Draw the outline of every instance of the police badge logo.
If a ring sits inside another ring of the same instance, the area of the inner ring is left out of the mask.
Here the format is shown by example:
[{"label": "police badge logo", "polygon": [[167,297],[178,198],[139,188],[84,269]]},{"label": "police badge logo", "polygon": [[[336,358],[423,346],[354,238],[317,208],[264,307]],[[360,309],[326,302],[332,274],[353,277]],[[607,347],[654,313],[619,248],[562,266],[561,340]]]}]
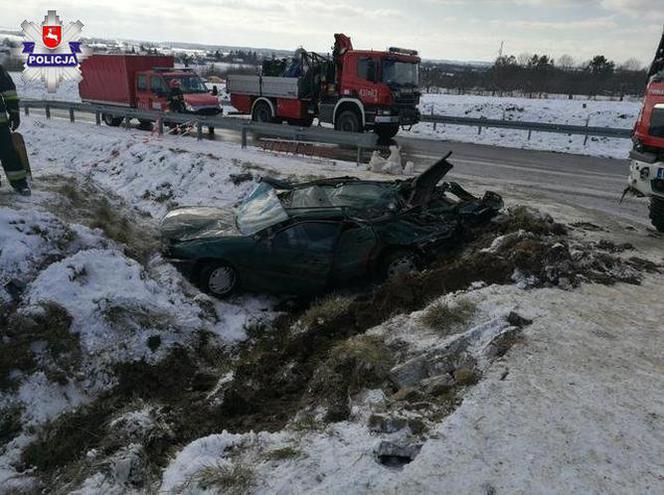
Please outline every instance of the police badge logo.
[{"label": "police badge logo", "polygon": [[62,27],[58,25],[54,26],[42,26],[42,39],[45,46],[50,49],[54,49],[61,43],[61,39]]},{"label": "police badge logo", "polygon": [[81,21],[71,22],[64,26],[55,10],[49,10],[40,26],[33,22],[24,21],[21,25],[24,36],[28,41],[23,42],[23,47],[16,49],[16,54],[24,60],[24,66],[23,76],[26,81],[33,81],[40,80],[44,82],[49,93],[55,92],[60,82],[66,80],[81,81],[81,74],[79,69],[80,61],[91,55],[92,50],[80,42],[80,35],[83,25]]}]

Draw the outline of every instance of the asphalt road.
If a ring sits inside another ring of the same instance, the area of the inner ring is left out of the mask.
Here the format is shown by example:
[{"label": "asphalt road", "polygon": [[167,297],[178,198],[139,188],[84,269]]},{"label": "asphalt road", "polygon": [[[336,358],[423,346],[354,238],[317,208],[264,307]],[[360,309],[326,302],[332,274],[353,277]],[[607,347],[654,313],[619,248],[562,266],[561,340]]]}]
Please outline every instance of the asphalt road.
[{"label": "asphalt road", "polygon": [[[608,215],[616,219],[649,226],[647,201],[628,198],[619,206],[618,201],[626,184],[629,164],[628,160],[609,159],[543,151],[527,150],[402,136],[398,135],[395,140],[400,145],[405,158],[414,162],[417,170],[422,170],[448,152],[453,151],[451,160],[455,167],[448,176],[461,181],[466,180],[476,182],[487,188],[493,187],[503,192],[513,191],[515,195],[551,201]],[[213,140],[240,143],[240,134],[232,131],[216,130]],[[337,158],[355,161],[357,155],[354,149],[338,149]],[[94,123],[94,115],[78,114],[77,121]],[[53,110],[52,115],[56,118],[68,119],[68,113]],[[250,144],[257,144],[256,137],[250,137]]]},{"label": "asphalt road", "polygon": [[541,151],[525,150],[466,143],[449,142],[397,136],[397,141],[405,155],[420,167],[432,163],[449,151],[454,152],[450,160],[456,166],[450,173],[451,177],[477,181],[487,186],[495,184],[504,190],[512,189],[535,199],[539,197],[568,205],[587,209],[645,225],[649,224],[646,201],[627,198],[620,206],[618,202],[626,183],[630,161]]}]

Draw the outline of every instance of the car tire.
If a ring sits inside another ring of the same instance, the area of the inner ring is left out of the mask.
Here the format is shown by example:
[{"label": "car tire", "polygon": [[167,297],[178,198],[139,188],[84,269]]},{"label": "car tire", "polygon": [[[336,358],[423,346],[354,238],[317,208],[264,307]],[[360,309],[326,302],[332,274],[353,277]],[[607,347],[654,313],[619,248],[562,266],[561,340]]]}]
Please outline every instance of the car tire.
[{"label": "car tire", "polygon": [[252,121],[266,123],[270,123],[274,122],[274,117],[272,114],[272,110],[269,104],[266,101],[263,100],[256,102],[252,111]]},{"label": "car tire", "polygon": [[380,140],[387,140],[392,138],[398,133],[399,129],[399,125],[379,125],[374,128],[375,135],[376,133]]},{"label": "car tire", "polygon": [[404,250],[400,249],[386,253],[382,258],[380,265],[380,278],[384,281],[403,275],[413,274],[417,272],[421,269],[422,263],[420,257],[414,251]]},{"label": "car tire", "polygon": [[337,118],[335,122],[335,129],[340,131],[349,132],[362,132],[361,120],[356,112],[351,110],[345,110],[340,113]]},{"label": "car tire", "polygon": [[123,119],[123,117],[115,117],[111,114],[104,113],[103,115],[102,113],[102,119],[106,125],[113,127],[117,127],[118,126],[122,123]]},{"label": "car tire", "polygon": [[238,280],[236,271],[233,267],[226,263],[211,263],[204,266],[200,273],[199,282],[202,289],[206,292],[220,298],[226,297],[233,293],[236,289]]},{"label": "car tire", "polygon": [[664,199],[657,197],[651,197],[650,204],[650,212],[649,216],[651,220],[652,225],[660,232],[664,232]]}]

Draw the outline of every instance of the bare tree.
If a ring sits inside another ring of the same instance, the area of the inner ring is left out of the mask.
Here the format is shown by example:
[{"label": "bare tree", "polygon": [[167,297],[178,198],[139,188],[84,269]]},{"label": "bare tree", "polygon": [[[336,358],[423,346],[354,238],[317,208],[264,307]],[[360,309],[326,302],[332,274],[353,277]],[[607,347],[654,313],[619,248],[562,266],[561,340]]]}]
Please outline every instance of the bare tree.
[{"label": "bare tree", "polygon": [[630,58],[619,65],[618,69],[625,71],[639,71],[643,69],[643,65],[640,60],[634,58]]},{"label": "bare tree", "polygon": [[529,65],[533,56],[531,53],[524,52],[524,53],[519,54],[517,57],[517,62],[519,66],[525,67]]},{"label": "bare tree", "polygon": [[575,58],[570,55],[566,54],[562,54],[558,59],[557,62],[557,66],[565,70],[569,70],[575,67],[576,63]]}]

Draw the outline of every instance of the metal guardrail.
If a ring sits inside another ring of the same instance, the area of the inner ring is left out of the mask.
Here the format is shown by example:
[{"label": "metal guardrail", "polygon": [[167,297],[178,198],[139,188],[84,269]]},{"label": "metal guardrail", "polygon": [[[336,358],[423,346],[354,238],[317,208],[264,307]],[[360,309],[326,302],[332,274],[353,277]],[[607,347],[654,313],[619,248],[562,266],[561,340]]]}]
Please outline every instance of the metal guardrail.
[{"label": "metal guardrail", "polygon": [[621,138],[630,138],[632,133],[632,129],[589,126],[589,121],[587,121],[585,126],[577,125],[535,122],[502,120],[494,119],[449,116],[429,114],[423,114],[420,119],[424,122],[434,123],[434,129],[437,124],[447,124],[478,127],[478,133],[481,133],[481,128],[504,128],[529,131],[529,140],[532,132],[541,132],[586,135],[586,141],[589,136]]},{"label": "metal guardrail", "polygon": [[74,123],[76,112],[95,114],[96,125],[101,125],[103,115],[108,114],[123,118],[123,124],[124,128],[129,128],[129,121],[133,118],[155,122],[159,133],[164,133],[164,124],[171,123],[182,124],[193,123],[197,130],[197,139],[203,139],[203,127],[223,129],[242,133],[242,148],[247,146],[249,132],[257,135],[284,138],[295,141],[306,141],[345,146],[357,147],[357,158],[359,162],[363,149],[376,147],[377,137],[374,133],[355,133],[338,131],[329,128],[315,127],[302,127],[286,125],[254,122],[249,120],[219,116],[206,116],[165,112],[117,106],[88,103],[83,103],[49,100],[39,100],[23,99],[19,102],[27,116],[31,108],[44,108],[47,120],[51,118],[51,109],[68,110],[70,121]]},{"label": "metal guardrail", "polygon": [[[254,122],[249,120],[219,116],[209,117],[190,114],[177,114],[107,105],[47,100],[33,100],[25,99],[20,101],[27,115],[30,108],[45,108],[46,117],[50,119],[50,109],[68,110],[71,122],[75,120],[75,112],[95,113],[96,123],[100,126],[102,114],[122,116],[127,127],[128,119],[135,118],[157,122],[159,133],[163,132],[164,121],[181,124],[195,122],[198,139],[202,139],[202,127],[213,127],[242,133],[242,146],[247,147],[247,133],[251,132],[259,135],[282,138],[298,141],[306,141],[356,147],[358,163],[363,149],[376,147],[378,137],[372,133],[349,133],[321,127],[302,127]],[[617,138],[631,138],[632,129],[590,126],[588,119],[585,125],[576,125],[534,122],[423,114],[421,118],[422,122],[432,123],[435,130],[437,124],[446,124],[477,127],[480,135],[483,128],[503,128],[527,131],[530,140],[532,132],[539,132],[584,135],[586,143],[590,136]]]}]

